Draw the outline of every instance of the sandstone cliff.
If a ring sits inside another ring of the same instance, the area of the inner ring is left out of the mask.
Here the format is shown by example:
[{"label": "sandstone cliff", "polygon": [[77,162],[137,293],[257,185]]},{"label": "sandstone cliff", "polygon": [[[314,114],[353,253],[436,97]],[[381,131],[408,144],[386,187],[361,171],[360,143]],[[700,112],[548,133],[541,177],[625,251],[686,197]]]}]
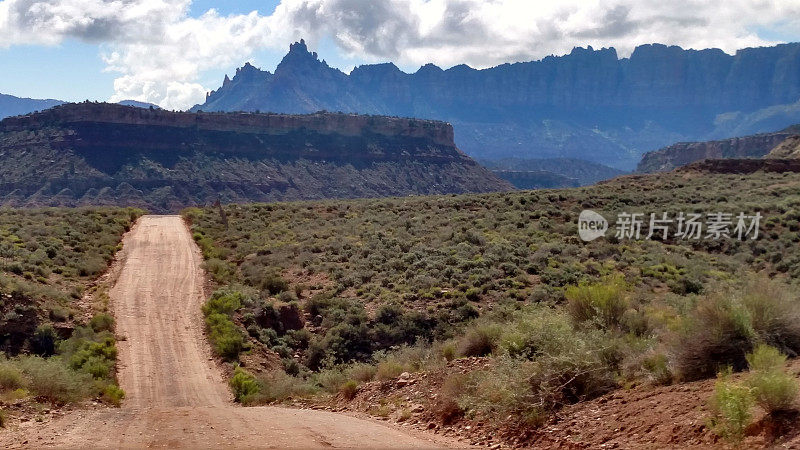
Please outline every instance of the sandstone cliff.
[{"label": "sandstone cliff", "polygon": [[84,103],[63,105],[44,112],[0,120],[0,204],[17,206],[108,204],[141,206],[159,212],[216,201],[235,202],[478,192],[511,189],[510,185],[476,163],[454,146],[452,126],[444,122],[347,114],[282,115],[278,114],[184,113],[107,104]]}]

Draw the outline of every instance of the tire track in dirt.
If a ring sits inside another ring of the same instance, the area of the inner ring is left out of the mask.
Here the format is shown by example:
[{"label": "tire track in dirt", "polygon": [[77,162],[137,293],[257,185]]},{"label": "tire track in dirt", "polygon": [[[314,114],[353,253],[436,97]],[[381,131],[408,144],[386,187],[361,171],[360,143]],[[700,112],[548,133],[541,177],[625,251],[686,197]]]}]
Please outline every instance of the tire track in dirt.
[{"label": "tire track in dirt", "polygon": [[109,291],[117,322],[116,332],[119,336],[118,379],[127,396],[122,407],[77,411],[43,424],[25,423],[0,435],[0,447],[113,447],[117,448],[230,446],[256,448],[362,447],[377,448],[424,448],[459,445],[454,441],[393,428],[381,423],[328,412],[274,407],[241,407],[233,403],[222,374],[215,365],[204,335],[201,308],[204,298],[201,256],[180,216],[144,216],[124,238],[124,246],[119,258],[122,267],[114,287]]}]

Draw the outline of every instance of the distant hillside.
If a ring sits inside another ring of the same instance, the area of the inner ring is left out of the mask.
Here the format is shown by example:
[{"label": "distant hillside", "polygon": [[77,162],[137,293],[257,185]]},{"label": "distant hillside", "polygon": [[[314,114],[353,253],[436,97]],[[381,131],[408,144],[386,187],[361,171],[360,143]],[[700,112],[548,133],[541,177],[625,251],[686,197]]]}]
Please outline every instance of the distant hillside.
[{"label": "distant hillside", "polygon": [[800,121],[800,44],[785,44],[772,47],[741,49],[731,56],[718,49],[690,50],[657,44],[638,46],[629,58],[619,58],[614,49],[575,48],[569,55],[547,57],[540,61],[506,64],[478,71],[463,64],[444,70],[430,64],[409,75],[390,63],[359,66],[348,75],[326,64],[302,42],[294,43],[273,74],[246,64],[216,90],[209,93],[205,103],[194,108],[206,111],[268,111],[288,113],[305,113],[322,110],[392,115],[445,120],[455,125],[457,145],[470,155],[480,159],[520,158],[571,158],[587,160],[627,170],[633,169],[643,153],[677,142],[716,139],[775,130]]},{"label": "distant hillside", "polygon": [[513,188],[461,152],[454,144],[452,127],[444,122],[344,114],[281,115],[277,114],[179,113],[109,104],[82,103],[59,106],[45,112],[0,120],[0,204],[15,206],[127,205],[144,207],[156,212],[173,211],[188,205],[206,204],[214,201],[237,202],[344,197],[365,197],[497,191]]},{"label": "distant hillside", "polygon": [[4,94],[0,94],[0,119],[11,116],[26,114],[36,111],[44,110],[63,103],[62,101],[50,99],[38,99],[22,98]]},{"label": "distant hillside", "polygon": [[560,158],[544,159],[505,158],[498,160],[478,160],[481,164],[493,170],[514,171],[549,172],[563,177],[562,182],[569,183],[562,186],[550,186],[555,187],[581,186],[594,184],[600,181],[610,179],[628,173],[621,170],[579,159]]},{"label": "distant hillside", "polygon": [[715,141],[699,142],[682,142],[644,154],[636,170],[643,173],[669,171],[681,166],[706,159],[749,158],[763,158],[774,148],[790,137],[800,134],[800,124],[772,133],[766,133]]}]

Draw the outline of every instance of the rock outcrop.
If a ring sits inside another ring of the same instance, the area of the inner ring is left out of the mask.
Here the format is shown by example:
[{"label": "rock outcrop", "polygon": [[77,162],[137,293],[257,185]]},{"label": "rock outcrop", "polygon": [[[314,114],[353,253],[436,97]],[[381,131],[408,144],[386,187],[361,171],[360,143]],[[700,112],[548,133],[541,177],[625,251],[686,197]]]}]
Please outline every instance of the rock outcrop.
[{"label": "rock outcrop", "polygon": [[575,48],[570,54],[559,57],[551,56],[538,61],[508,64],[478,71],[463,64],[444,70],[430,64],[409,75],[390,63],[358,66],[348,75],[327,65],[301,41],[294,44],[273,74],[247,64],[217,90],[210,93],[205,103],[195,108],[207,111],[271,111],[287,113],[304,113],[322,110],[421,117],[448,121],[455,125],[457,145],[473,157],[485,159],[512,157],[535,158],[579,158],[627,169],[633,168],[642,153],[679,141],[714,139],[738,135],[731,130],[754,129],[751,133],[775,130],[800,121],[800,109],[781,106],[795,104],[800,96],[800,44],[786,44],[773,47],[744,49],[731,56],[717,49],[695,51],[657,44],[638,46],[629,58],[619,58],[614,48]]},{"label": "rock outcrop", "polygon": [[715,141],[699,142],[682,142],[651,152],[646,153],[642,158],[637,168],[638,172],[644,173],[670,171],[678,167],[698,161],[710,159],[745,158],[763,158],[774,148],[789,138],[797,134],[798,130],[794,126],[779,132],[760,134]]},{"label": "rock outcrop", "polygon": [[237,202],[456,193],[504,190],[513,188],[460,151],[453,142],[453,127],[445,122],[347,114],[290,115],[238,113],[182,113],[109,104],[84,103],[63,105],[43,112],[0,120],[0,204],[14,206],[130,205],[143,207],[156,212],[174,211],[182,207],[213,202]]},{"label": "rock outcrop", "polygon": [[770,151],[766,158],[777,159],[800,159],[800,135],[796,135],[794,136],[790,136]]}]

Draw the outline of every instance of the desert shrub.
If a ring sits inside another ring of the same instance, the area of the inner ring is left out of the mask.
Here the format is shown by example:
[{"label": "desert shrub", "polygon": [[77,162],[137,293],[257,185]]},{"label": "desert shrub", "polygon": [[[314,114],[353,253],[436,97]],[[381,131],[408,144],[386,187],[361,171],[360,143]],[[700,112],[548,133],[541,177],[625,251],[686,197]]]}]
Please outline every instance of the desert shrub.
[{"label": "desert shrub", "polygon": [[756,347],[753,352],[747,355],[747,359],[750,369],[747,379],[747,384],[751,389],[756,402],[766,411],[771,414],[796,409],[795,401],[798,393],[798,383],[794,376],[785,371],[786,356],[773,347],[762,344]]},{"label": "desert shrub", "polygon": [[574,320],[579,323],[596,320],[602,325],[608,327],[618,327],[628,306],[626,295],[626,286],[620,275],[602,282],[594,283],[582,283],[576,286],[568,286],[565,291],[565,295],[568,301],[567,309]]},{"label": "desert shrub", "polygon": [[440,391],[431,403],[430,408],[435,416],[442,424],[447,425],[454,423],[464,415],[464,411],[459,402],[459,398],[466,389],[467,377],[462,374],[448,376],[445,380]]},{"label": "desert shrub", "polygon": [[25,376],[29,390],[37,396],[56,403],[67,403],[80,401],[94,394],[95,387],[93,378],[90,374],[74,371],[67,367],[57,358],[43,358],[35,356],[20,358],[18,362],[19,366]]},{"label": "desert shrub", "polygon": [[358,382],[366,382],[370,381],[375,377],[377,370],[376,366],[371,364],[363,363],[355,363],[346,369],[346,373],[348,378],[355,380]]},{"label": "desert shrub", "polygon": [[245,297],[243,293],[226,289],[221,289],[214,292],[206,302],[203,307],[203,311],[205,315],[209,315],[213,313],[217,313],[226,315],[230,315],[241,307]]},{"label": "desert shrub", "polygon": [[70,318],[70,312],[65,308],[56,305],[56,306],[51,307],[48,315],[50,319],[56,322],[63,322]]},{"label": "desert shrub", "polygon": [[104,313],[99,313],[90,318],[89,326],[96,332],[109,331],[109,332],[113,331],[115,321],[111,315]]},{"label": "desert shrub", "polygon": [[217,354],[222,357],[229,360],[236,360],[244,347],[244,338],[239,328],[227,315],[218,313],[212,313],[205,318],[209,337],[212,347]]},{"label": "desert shrub", "polygon": [[272,273],[267,273],[261,281],[261,288],[267,290],[271,295],[276,295],[283,292],[288,290],[290,284],[278,273],[274,272]]},{"label": "desert shrub", "polygon": [[[493,410],[494,398],[498,402],[496,407],[504,413],[535,411],[531,419],[562,405],[596,397],[616,387],[615,377],[621,360],[618,341],[611,332],[592,327],[575,327],[571,318],[564,310],[538,305],[514,313],[506,321],[498,341],[502,356],[495,367],[477,376],[474,391],[471,395],[480,409]],[[508,388],[502,388],[502,383],[508,383]]]},{"label": "desert shrub", "polygon": [[486,370],[474,372],[458,382],[461,392],[458,398],[463,408],[481,413],[489,417],[502,418],[512,417],[529,425],[539,424],[547,413],[545,402],[534,383],[532,376],[535,372],[530,361],[524,361],[507,358],[503,358],[494,365],[490,370]]},{"label": "desert shrub", "polygon": [[212,239],[200,232],[193,232],[193,238],[196,243],[200,249],[205,260],[216,258],[220,256],[220,251],[216,248]]},{"label": "desert shrub", "polygon": [[260,385],[254,376],[240,367],[237,366],[234,370],[234,374],[231,378],[229,382],[234,394],[235,401],[244,404],[250,403],[260,391]]},{"label": "desert shrub", "polygon": [[775,347],[783,353],[792,356],[800,356],[800,295],[796,290],[777,281],[771,280],[765,277],[752,277],[746,280],[744,288],[739,291],[743,307],[748,311],[753,329],[758,337],[759,341],[769,345]]},{"label": "desert shrub", "polygon": [[790,354],[798,354],[800,338],[798,320],[800,304],[792,299],[792,290],[775,282],[761,279],[747,280],[742,288],[727,290],[708,295],[700,299],[694,311],[690,312],[672,345],[677,369],[682,379],[691,380],[711,377],[723,367],[730,366],[735,371],[744,370],[747,366],[746,354],[752,350],[756,342],[763,342]]},{"label": "desert shrub", "polygon": [[658,351],[637,351],[634,347],[623,365],[623,374],[627,380],[634,381],[644,380],[653,385],[667,385],[672,383],[674,377],[671,369],[668,356],[662,352]]},{"label": "desert shrub", "polygon": [[681,377],[686,380],[708,378],[725,366],[730,366],[737,371],[743,370],[746,366],[745,354],[752,349],[755,334],[748,311],[728,295],[716,295],[701,299],[695,311],[686,320],[686,328],[682,330],[674,347],[677,368]]},{"label": "desert shrub", "polygon": [[104,271],[107,267],[107,263],[103,258],[94,256],[90,256],[85,259],[78,267],[78,272],[80,276],[93,276]]},{"label": "desert shrub", "polygon": [[312,378],[314,383],[319,386],[325,391],[332,394],[339,392],[340,388],[347,380],[346,374],[341,369],[337,368],[335,369],[329,369],[318,372]]},{"label": "desert shrub", "polygon": [[392,359],[388,359],[378,363],[375,376],[376,379],[382,381],[394,379],[396,378],[406,370],[403,365],[397,361]]},{"label": "desert shrub", "polygon": [[280,402],[293,397],[304,397],[316,392],[314,387],[300,378],[291,376],[282,371],[273,371],[259,377],[258,380],[260,388],[259,392],[251,397],[250,404],[258,404]]},{"label": "desert shrub", "polygon": [[102,396],[102,400],[112,405],[116,406],[120,406],[125,396],[125,392],[120,387],[115,384],[109,384],[103,389]]},{"label": "desert shrub", "polygon": [[441,343],[439,348],[441,356],[447,361],[452,361],[456,356],[457,351],[455,342],[451,341],[447,341],[449,342]]},{"label": "desert shrub", "polygon": [[429,340],[436,323],[422,313],[411,311],[407,311],[398,305],[383,305],[378,311],[374,322],[370,324],[375,349],[383,349],[406,344],[413,344],[420,339]]},{"label": "desert shrub", "polygon": [[458,341],[456,354],[463,357],[484,356],[491,354],[495,350],[500,333],[500,327],[495,324],[488,324],[483,323],[470,326]]},{"label": "desert shrub", "polygon": [[745,431],[752,418],[753,397],[749,389],[730,381],[730,370],[720,373],[714,387],[714,391],[710,400],[710,407],[712,415],[710,420],[712,429],[717,434],[725,439],[735,443],[741,442],[744,437]]},{"label": "desert shrub", "polygon": [[116,360],[117,351],[113,336],[105,334],[100,336],[92,336],[89,339],[76,337],[74,345],[69,345],[70,349],[68,357],[70,368],[90,374],[95,378],[104,379],[108,378],[113,374],[112,369]]},{"label": "desert shrub", "polygon": [[204,314],[208,336],[214,350],[219,356],[229,360],[235,360],[244,348],[245,342],[243,334],[239,327],[232,321],[231,316],[237,309],[241,308],[245,296],[241,292],[224,289],[220,289],[214,292],[203,306],[202,310]]},{"label": "desert shrub", "polygon": [[33,352],[39,355],[46,356],[50,356],[55,353],[58,336],[53,326],[49,324],[45,324],[37,327],[31,339],[31,343]]},{"label": "desert shrub", "polygon": [[0,389],[5,390],[14,390],[23,387],[23,377],[21,371],[8,360],[0,362]]},{"label": "desert shrub", "polygon": [[359,316],[359,318],[343,318],[343,322],[328,329],[322,337],[316,337],[310,342],[306,357],[306,365],[313,370],[338,364],[348,363],[354,361],[363,361],[370,358],[372,351],[372,341],[370,337],[369,329]]},{"label": "desert shrub", "polygon": [[211,276],[214,281],[218,283],[223,283],[231,281],[233,279],[235,272],[235,267],[226,261],[221,260],[215,257],[213,257],[206,260],[204,265],[205,269]]},{"label": "desert shrub", "polygon": [[352,400],[356,395],[358,391],[358,383],[354,380],[348,380],[340,386],[339,391],[343,398],[347,400]]}]

